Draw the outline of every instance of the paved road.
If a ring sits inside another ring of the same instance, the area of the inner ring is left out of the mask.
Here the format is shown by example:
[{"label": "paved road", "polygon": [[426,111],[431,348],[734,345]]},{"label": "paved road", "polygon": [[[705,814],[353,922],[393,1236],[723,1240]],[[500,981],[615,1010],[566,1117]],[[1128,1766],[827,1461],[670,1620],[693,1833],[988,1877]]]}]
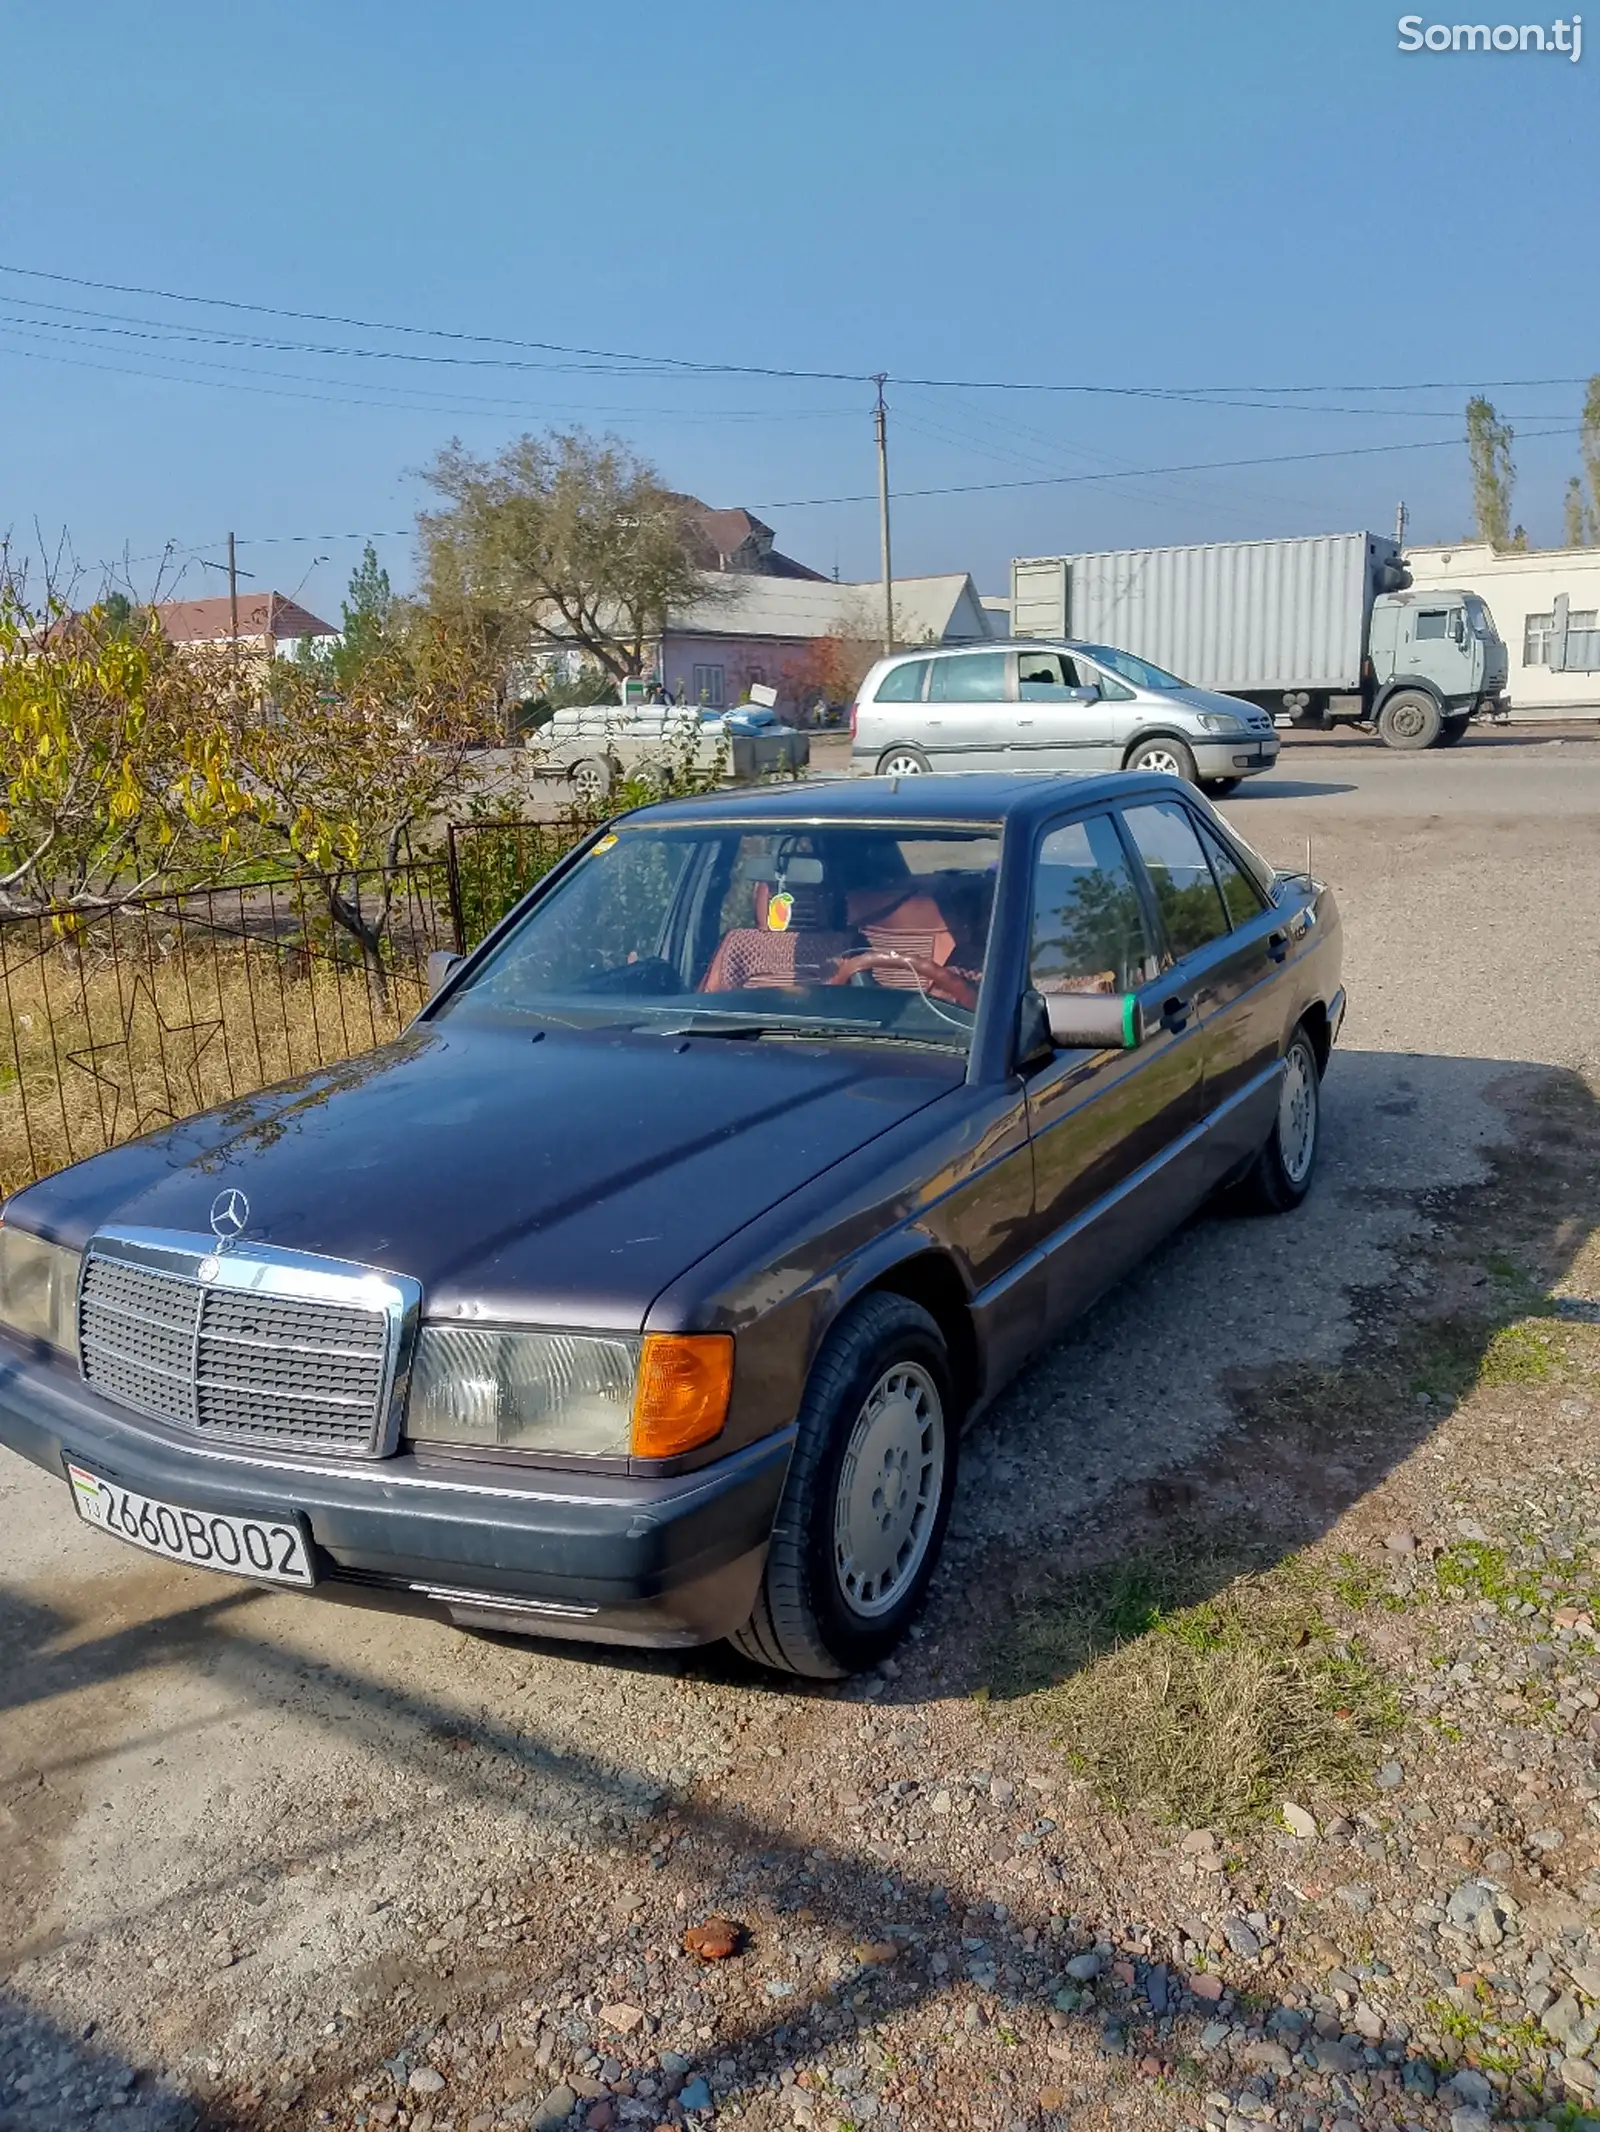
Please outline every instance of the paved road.
[{"label": "paved road", "polygon": [[[413,1908],[485,1898],[510,1858],[607,1837],[557,1798],[541,1820],[511,1787],[466,1791],[449,1770],[457,1733],[487,1723],[573,1769],[603,1750],[620,1786],[692,1769],[722,1738],[664,1668],[577,1653],[473,1644],[445,1629],[270,1597],[147,1561],[74,1523],[65,1486],[0,1453],[0,1710],[0,2031],[9,1956],[34,1955],[10,1983],[53,2036],[101,2023],[97,2044],[147,2065],[252,2067],[318,2041],[333,2007],[387,1992],[430,1929]],[[1230,1422],[1229,1372],[1264,1362],[1335,1358],[1352,1335],[1352,1297],[1362,1285],[1402,1276],[1428,1193],[1472,1180],[1506,1125],[1493,1093],[1508,1071],[1529,1065],[1600,1071],[1600,874],[1592,825],[1600,814],[1600,744],[1494,736],[1412,760],[1354,740],[1291,744],[1282,770],[1228,801],[1226,811],[1269,858],[1300,858],[1306,834],[1344,909],[1351,1015],[1328,1082],[1325,1173],[1301,1214],[1281,1223],[1211,1219],[1192,1225],[1029,1372],[971,1440],[934,1621],[949,1622],[973,1568],[1000,1550],[1069,1550],[1073,1525],[1120,1487],[1204,1460]],[[739,1675],[728,1701],[790,1723],[784,1692],[759,1693]],[[266,1870],[276,1891],[259,1927],[243,1928]],[[687,1662],[697,1680],[733,1679],[715,1654]]]}]

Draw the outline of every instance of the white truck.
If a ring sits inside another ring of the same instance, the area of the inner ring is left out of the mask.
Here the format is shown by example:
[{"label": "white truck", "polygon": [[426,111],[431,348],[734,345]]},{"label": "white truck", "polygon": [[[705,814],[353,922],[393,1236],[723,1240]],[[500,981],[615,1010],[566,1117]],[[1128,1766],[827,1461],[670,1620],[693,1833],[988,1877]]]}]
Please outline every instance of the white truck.
[{"label": "white truck", "polygon": [[1505,712],[1509,657],[1484,600],[1471,590],[1413,590],[1398,544],[1382,535],[1356,534],[1016,559],[1012,567],[1014,633],[1118,647],[1199,686],[1242,698],[1295,723],[1323,726],[1343,721],[1371,727],[1393,748],[1416,749],[1458,741],[1475,715]]}]

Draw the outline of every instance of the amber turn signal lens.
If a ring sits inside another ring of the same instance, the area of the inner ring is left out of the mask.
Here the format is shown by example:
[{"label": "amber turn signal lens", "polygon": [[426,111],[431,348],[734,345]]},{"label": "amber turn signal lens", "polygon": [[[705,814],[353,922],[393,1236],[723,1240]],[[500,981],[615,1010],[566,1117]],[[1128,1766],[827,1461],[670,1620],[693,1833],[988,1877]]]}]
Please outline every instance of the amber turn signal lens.
[{"label": "amber turn signal lens", "polygon": [[635,1457],[660,1458],[680,1455],[714,1438],[724,1426],[731,1390],[734,1342],[730,1334],[683,1335],[653,1334],[645,1337],[634,1404],[631,1447]]}]

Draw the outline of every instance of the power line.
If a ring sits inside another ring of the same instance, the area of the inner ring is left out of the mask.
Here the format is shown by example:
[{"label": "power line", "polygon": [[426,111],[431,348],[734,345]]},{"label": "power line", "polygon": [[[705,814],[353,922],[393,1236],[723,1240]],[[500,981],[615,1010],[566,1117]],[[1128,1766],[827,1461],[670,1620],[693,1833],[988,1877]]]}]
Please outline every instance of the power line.
[{"label": "power line", "polygon": [[[1140,468],[1084,472],[999,481],[896,490],[896,500],[937,497],[1217,471],[1388,454],[1460,446],[1465,439],[1459,434],[1445,438],[1284,454],[1267,454],[1226,460]],[[753,509],[780,510],[869,503],[877,500],[875,492],[814,498],[756,502]],[[1523,432],[1526,439],[1574,433],[1564,427]]]},{"label": "power line", "polygon": [[[0,262],[0,273],[72,287],[173,303],[487,347],[511,348],[627,367],[630,374],[730,375],[857,384],[872,384],[875,372],[707,361],[377,320],[103,280]],[[1486,380],[1442,380],[1284,385],[1249,384],[1162,386],[1112,385],[1081,381],[964,379],[893,376],[893,383],[943,390],[1033,393],[1068,393],[1136,399],[1197,399],[1206,404],[1240,404],[1237,400],[1217,397],[1249,393],[1300,398],[1332,392],[1361,393],[1473,392],[1580,386],[1589,381],[1582,376]],[[338,349],[234,336],[218,338],[213,344],[257,346],[362,359],[481,363],[486,367],[546,369],[561,366],[516,364],[505,359],[450,358],[435,354],[412,357],[386,350]]]}]

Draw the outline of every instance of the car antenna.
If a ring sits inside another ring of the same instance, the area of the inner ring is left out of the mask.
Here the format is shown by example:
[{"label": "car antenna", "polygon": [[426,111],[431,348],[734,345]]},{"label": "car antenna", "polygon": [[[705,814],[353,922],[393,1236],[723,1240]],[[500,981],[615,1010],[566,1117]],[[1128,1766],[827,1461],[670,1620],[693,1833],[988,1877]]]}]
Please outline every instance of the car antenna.
[{"label": "car antenna", "polygon": [[1308,879],[1312,876],[1312,843],[1311,836],[1307,832],[1306,841],[1306,855],[1305,872]]}]

